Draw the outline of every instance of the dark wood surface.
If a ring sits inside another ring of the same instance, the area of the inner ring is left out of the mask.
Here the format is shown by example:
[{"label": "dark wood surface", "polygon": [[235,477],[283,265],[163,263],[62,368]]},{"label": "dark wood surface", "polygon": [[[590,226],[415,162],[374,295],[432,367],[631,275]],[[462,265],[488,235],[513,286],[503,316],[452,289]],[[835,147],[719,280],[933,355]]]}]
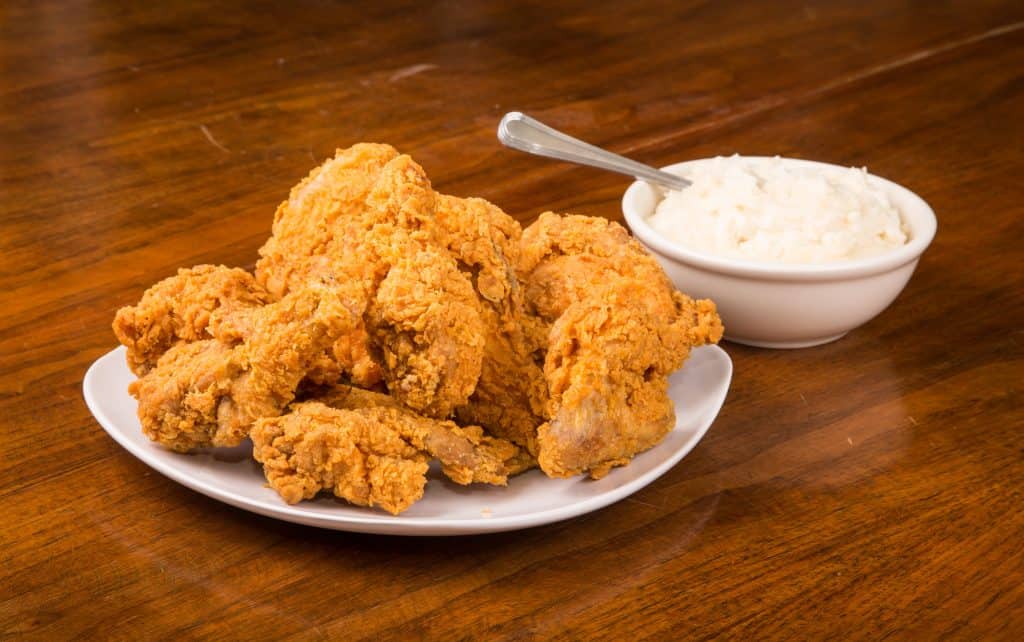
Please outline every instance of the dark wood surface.
[{"label": "dark wood surface", "polygon": [[[859,2],[852,2],[354,3],[207,3],[11,2],[0,8],[0,593],[0,638],[219,638],[502,637],[975,638],[1020,639],[1024,632],[1024,5],[1018,2]],[[834,344],[797,351],[768,351],[725,343],[736,368],[725,409],[705,439],[681,464],[637,495],[591,515],[523,532],[449,539],[408,539],[322,531],[258,517],[199,495],[150,470],[111,440],[92,419],[80,395],[84,369],[115,344],[109,325],[114,312],[178,266],[209,262],[251,267],[277,204],[310,168],[338,148],[360,141],[389,142],[417,158],[442,191],[489,198],[526,223],[546,208],[622,219],[617,203],[628,182],[617,176],[530,157],[500,148],[493,135],[501,113],[520,108],[580,137],[655,165],[719,154],[777,154],[865,166],[918,192],[937,210],[940,231],[907,289],[883,315]]]}]

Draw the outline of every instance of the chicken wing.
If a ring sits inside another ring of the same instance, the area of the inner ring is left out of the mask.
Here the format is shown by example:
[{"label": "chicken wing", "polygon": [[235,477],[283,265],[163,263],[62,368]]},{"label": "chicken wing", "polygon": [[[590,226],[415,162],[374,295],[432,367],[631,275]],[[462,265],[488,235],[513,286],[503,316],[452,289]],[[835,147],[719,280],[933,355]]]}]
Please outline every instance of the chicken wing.
[{"label": "chicken wing", "polygon": [[488,435],[481,427],[473,425],[460,426],[450,421],[432,419],[413,412],[389,395],[345,385],[337,385],[317,391],[312,399],[337,409],[359,411],[370,409],[388,410],[378,417],[384,425],[396,427],[416,445],[441,462],[445,475],[460,484],[479,482],[503,485],[507,477],[537,465],[529,453],[509,441]]},{"label": "chicken wing", "polygon": [[389,397],[372,393],[344,393],[333,398],[352,408],[339,409],[317,401],[294,404],[286,415],[258,420],[251,432],[255,459],[263,464],[268,483],[288,504],[311,498],[324,489],[356,505],[380,507],[394,514],[402,512],[422,497],[430,458],[439,458],[444,474],[461,485],[476,482],[504,485],[507,479],[506,460],[514,460],[519,450],[512,443],[483,436],[481,429],[465,430],[447,421],[432,420],[393,406]]},{"label": "chicken wing", "polygon": [[240,340],[248,323],[245,315],[249,310],[266,304],[270,298],[268,293],[258,285],[252,275],[241,269],[209,265],[199,265],[192,268],[178,270],[176,275],[163,280],[149,288],[136,306],[122,307],[115,316],[113,328],[118,340],[127,347],[127,358],[129,366],[136,375],[144,375],[155,366],[159,358],[173,346],[178,343],[212,338],[215,329],[219,339],[230,342]]},{"label": "chicken wing", "polygon": [[250,317],[251,328],[243,342],[235,345],[216,339],[179,343],[170,348],[158,361],[156,367],[130,385],[129,392],[139,400],[138,415],[145,434],[165,447],[182,452],[204,446],[235,446],[241,442],[256,418],[276,416],[292,399],[296,388],[315,360],[340,334],[353,326],[353,316],[341,303],[334,290],[321,287],[311,287],[291,293],[280,301],[258,309]]},{"label": "chicken wing", "polygon": [[254,458],[263,465],[265,475],[271,487],[289,504],[312,498],[322,490],[329,490],[339,497],[359,506],[378,506],[394,514],[402,512],[422,497],[428,469],[428,457],[392,432],[378,429],[371,420],[354,413],[348,414],[316,402],[297,404],[288,415],[258,420],[251,430]]}]

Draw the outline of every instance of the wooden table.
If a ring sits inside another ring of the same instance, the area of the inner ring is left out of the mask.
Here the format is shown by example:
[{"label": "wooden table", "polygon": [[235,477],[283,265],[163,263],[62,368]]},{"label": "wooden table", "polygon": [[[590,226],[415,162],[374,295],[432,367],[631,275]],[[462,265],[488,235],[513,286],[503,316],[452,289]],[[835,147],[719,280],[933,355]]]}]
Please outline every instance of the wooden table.
[{"label": "wooden table", "polygon": [[[4,455],[0,464],[0,638],[145,638],[584,637],[1017,638],[1024,633],[1024,4],[1012,2],[559,3],[379,3],[365,7],[319,3],[106,3],[23,1],[0,8],[0,413]],[[86,366],[115,345],[109,325],[115,310],[179,266],[206,262],[251,266],[286,190],[337,147],[360,141],[388,141],[417,158],[443,192],[489,198],[526,223],[546,208],[620,219],[621,177],[531,157],[500,148],[493,133],[501,114],[519,108],[582,138],[655,165],[719,154],[779,154],[867,167],[920,193],[939,214],[939,232],[909,286],[888,311],[837,343],[798,351],[767,351],[725,343],[736,367],[730,397],[708,436],[681,464],[637,495],[585,517],[522,532],[450,539],[407,539],[323,531],[262,518],[210,500],[155,473],[121,448],[93,421],[80,396]]]}]

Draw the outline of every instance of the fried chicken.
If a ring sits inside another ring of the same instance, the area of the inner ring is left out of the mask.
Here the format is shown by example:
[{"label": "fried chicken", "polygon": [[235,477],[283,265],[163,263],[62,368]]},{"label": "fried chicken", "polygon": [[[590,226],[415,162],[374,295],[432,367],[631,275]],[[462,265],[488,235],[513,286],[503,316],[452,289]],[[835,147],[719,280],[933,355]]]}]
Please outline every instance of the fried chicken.
[{"label": "fried chicken", "polygon": [[250,327],[243,342],[235,345],[216,339],[177,343],[158,360],[156,367],[130,385],[129,392],[139,400],[138,415],[145,434],[165,447],[181,452],[204,446],[236,446],[243,440],[252,424],[259,418],[276,416],[293,398],[295,389],[310,369],[315,359],[341,334],[354,326],[352,314],[344,307],[333,288],[310,287],[290,294],[279,302],[256,309],[249,318]]},{"label": "fried chicken", "polygon": [[459,270],[451,258],[432,247],[411,243],[400,250],[397,244],[386,248],[391,269],[377,287],[375,295],[364,316],[369,335],[380,353],[382,370],[390,392],[407,406],[427,415],[442,418],[450,416],[457,405],[464,404],[476,387],[480,375],[484,353],[484,330],[480,306],[472,286]]},{"label": "fried chicken", "polygon": [[544,370],[550,396],[546,414],[549,420],[538,428],[538,462],[548,476],[563,477],[586,472],[598,479],[613,467],[626,464],[634,455],[657,444],[674,426],[674,408],[667,394],[667,377],[687,358],[690,347],[718,341],[723,331],[712,301],[695,301],[676,291],[656,261],[620,225],[603,219],[545,213],[522,234],[518,274],[525,287],[528,309],[549,324]]},{"label": "fried chicken", "polygon": [[177,343],[213,338],[215,329],[218,338],[230,342],[240,340],[247,324],[246,312],[269,302],[270,296],[255,280],[252,275],[241,269],[209,265],[199,265],[192,268],[178,270],[176,275],[163,280],[149,288],[136,306],[122,307],[115,316],[113,328],[118,340],[127,347],[128,365],[136,375],[142,376],[154,367],[161,356]]},{"label": "fried chicken", "polygon": [[481,482],[504,485],[504,479],[535,466],[535,462],[529,454],[509,441],[488,435],[481,427],[473,425],[460,426],[451,421],[427,418],[413,412],[389,395],[345,385],[336,385],[318,391],[313,400],[341,410],[387,409],[385,424],[392,425],[405,424],[402,434],[414,433],[426,451],[442,463],[444,473],[459,484]]},{"label": "fried chicken", "polygon": [[257,280],[278,297],[313,280],[351,284],[345,305],[356,312],[361,324],[334,345],[331,355],[354,382],[369,388],[383,378],[390,391],[412,409],[438,417],[447,417],[472,394],[480,374],[484,344],[479,305],[472,286],[446,251],[432,240],[428,229],[434,213],[436,196],[421,167],[386,145],[360,144],[339,152],[292,190],[290,198],[277,209],[272,236],[263,247],[256,271]]},{"label": "fried chicken", "polygon": [[273,234],[261,249],[255,275],[221,266],[195,266],[151,287],[137,305],[118,311],[113,330],[128,350],[128,364],[140,378],[130,386],[145,434],[166,447],[183,452],[202,446],[234,446],[250,435],[269,484],[290,504],[326,490],[357,505],[380,507],[397,515],[423,496],[429,462],[438,459],[444,474],[457,483],[506,484],[509,476],[538,465],[551,478],[587,473],[597,479],[659,442],[674,426],[674,407],[667,393],[667,377],[685,361],[692,347],[718,341],[723,330],[712,301],[696,301],[675,290],[658,264],[621,226],[603,219],[545,213],[526,230],[498,207],[480,198],[462,198],[436,193],[421,166],[388,145],[360,144],[338,152],[294,187],[274,215]]},{"label": "fried chicken", "polygon": [[347,408],[332,407],[318,401],[294,404],[288,414],[259,420],[251,431],[255,459],[263,464],[268,483],[288,504],[311,498],[324,489],[356,505],[380,507],[394,514],[402,512],[422,497],[429,460],[436,457],[441,463],[444,474],[461,485],[476,482],[505,485],[509,473],[504,462],[516,460],[519,449],[509,442],[484,436],[481,429],[460,428],[451,422],[429,419],[398,407],[390,397],[355,389],[336,390],[329,398]]},{"label": "fried chicken", "polygon": [[475,390],[468,403],[455,411],[460,422],[483,425],[490,433],[510,440],[526,448],[528,452],[536,454],[536,427],[542,423],[547,400],[547,390],[542,371],[535,358],[541,348],[537,320],[525,313],[523,293],[515,273],[521,229],[518,223],[496,206],[482,199],[438,195],[434,234],[457,260],[460,269],[470,277],[480,300],[484,330],[484,355],[481,373]]},{"label": "fried chicken", "polygon": [[312,498],[322,490],[330,490],[338,497],[360,506],[378,506],[394,514],[402,512],[422,497],[429,465],[427,456],[406,442],[394,431],[382,430],[369,418],[314,402],[297,404],[285,416],[258,420],[251,431],[254,458],[263,465],[265,475],[271,487],[289,504]]}]

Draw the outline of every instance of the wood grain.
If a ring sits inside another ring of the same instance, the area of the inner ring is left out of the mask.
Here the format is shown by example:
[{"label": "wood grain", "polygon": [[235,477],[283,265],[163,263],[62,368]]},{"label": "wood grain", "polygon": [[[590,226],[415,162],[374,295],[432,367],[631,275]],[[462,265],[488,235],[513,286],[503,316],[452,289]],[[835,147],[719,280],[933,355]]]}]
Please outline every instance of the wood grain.
[{"label": "wood grain", "polygon": [[[0,638],[469,638],[966,638],[1019,639],[1024,633],[1024,132],[1024,6],[1010,2],[513,3],[235,3],[7,3],[0,10],[0,415],[5,455],[0,461]],[[618,177],[500,149],[493,132],[501,113],[522,109],[585,139],[654,164],[728,153],[780,154],[862,166],[906,185],[933,204],[940,232],[904,294],[880,317],[836,343],[800,351],[765,351],[726,343],[737,373],[723,412],[705,440],[678,467],[635,496],[591,515],[533,530],[474,538],[411,540],[320,531],[257,517],[200,496],[150,471],[107,437],[86,410],[79,388],[86,367],[115,344],[108,326],[114,311],[178,266],[208,261],[249,267],[288,188],[335,149],[362,140],[390,142],[420,160],[440,190],[491,199],[526,223],[546,208],[622,219],[617,204],[627,183]]]}]

